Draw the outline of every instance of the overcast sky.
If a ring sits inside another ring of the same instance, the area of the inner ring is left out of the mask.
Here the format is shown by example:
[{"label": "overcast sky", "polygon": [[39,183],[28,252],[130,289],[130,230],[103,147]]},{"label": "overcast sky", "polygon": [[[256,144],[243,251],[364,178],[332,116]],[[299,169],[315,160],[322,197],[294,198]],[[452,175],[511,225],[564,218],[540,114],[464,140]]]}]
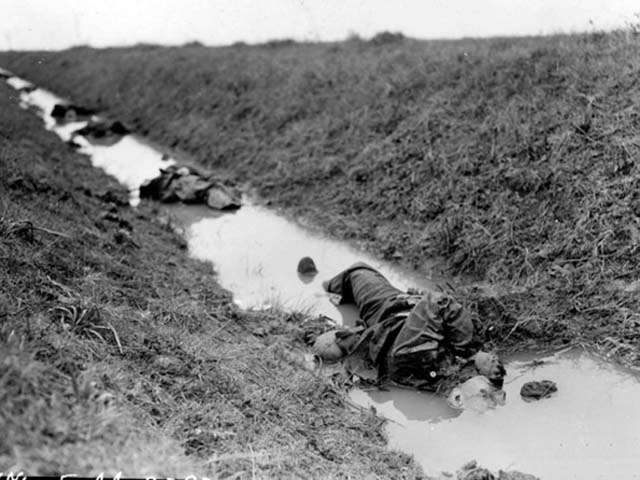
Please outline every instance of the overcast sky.
[{"label": "overcast sky", "polygon": [[195,39],[209,45],[223,45],[242,40],[251,43],[277,38],[293,38],[297,40],[340,40],[352,32],[367,37],[384,30],[400,31],[409,36],[421,38],[456,38],[466,36],[529,35],[614,28],[639,19],[634,16],[640,12],[640,0],[0,0],[0,49],[58,49],[80,44],[89,44],[95,46],[123,45],[141,42],[168,44],[181,44]]}]

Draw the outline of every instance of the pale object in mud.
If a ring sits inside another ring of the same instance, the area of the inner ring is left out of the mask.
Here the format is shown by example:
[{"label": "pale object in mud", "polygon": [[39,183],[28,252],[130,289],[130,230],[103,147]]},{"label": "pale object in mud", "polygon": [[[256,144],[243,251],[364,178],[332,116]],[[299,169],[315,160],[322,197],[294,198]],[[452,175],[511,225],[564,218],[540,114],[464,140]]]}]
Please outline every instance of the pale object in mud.
[{"label": "pale object in mud", "polygon": [[216,183],[208,189],[207,194],[206,203],[210,208],[218,210],[232,210],[240,208],[242,204],[242,202],[239,194],[232,189],[216,182]]},{"label": "pale object in mud", "polygon": [[344,355],[340,347],[338,346],[337,341],[336,334],[339,330],[332,330],[319,335],[316,339],[312,348],[313,352],[325,362],[338,362]]},{"label": "pale object in mud", "polygon": [[471,410],[481,412],[494,408],[499,405],[504,405],[506,399],[506,395],[504,391],[493,386],[489,380],[485,376],[478,375],[464,382],[459,386],[454,388],[448,397],[448,402],[451,407],[459,409]]}]

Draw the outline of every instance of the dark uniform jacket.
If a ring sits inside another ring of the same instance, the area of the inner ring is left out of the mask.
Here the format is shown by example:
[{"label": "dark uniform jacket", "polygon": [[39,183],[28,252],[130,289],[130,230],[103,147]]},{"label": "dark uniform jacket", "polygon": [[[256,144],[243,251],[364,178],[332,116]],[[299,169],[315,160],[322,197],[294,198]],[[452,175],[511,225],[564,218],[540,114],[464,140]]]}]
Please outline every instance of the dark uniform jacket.
[{"label": "dark uniform jacket", "polygon": [[439,381],[448,375],[456,362],[456,357],[468,357],[479,349],[480,344],[474,335],[473,323],[467,311],[449,296],[443,293],[430,291],[422,295],[410,295],[392,286],[385,277],[367,264],[357,263],[334,277],[326,283],[327,291],[340,295],[342,303],[353,303],[357,306],[362,327],[342,335],[339,344],[348,355],[348,363],[353,369],[373,367],[377,370],[378,377],[419,388],[434,390],[438,388]]}]

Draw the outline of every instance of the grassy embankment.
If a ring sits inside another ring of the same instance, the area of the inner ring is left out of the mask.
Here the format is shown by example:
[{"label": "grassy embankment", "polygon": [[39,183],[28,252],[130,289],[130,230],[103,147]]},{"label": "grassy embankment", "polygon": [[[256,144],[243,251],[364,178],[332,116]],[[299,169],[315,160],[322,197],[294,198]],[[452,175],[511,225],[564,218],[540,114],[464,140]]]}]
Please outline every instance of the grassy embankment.
[{"label": "grassy embankment", "polygon": [[[32,474],[114,474],[121,470],[125,476],[166,476],[207,475],[218,478],[378,476],[384,478],[418,474],[408,457],[385,450],[380,419],[349,407],[332,381],[306,370],[300,359],[301,318],[274,313],[244,313],[234,307],[227,292],[218,287],[211,267],[188,258],[181,240],[166,223],[158,221],[150,204],[132,210],[115,182],[90,166],[88,159],[71,151],[53,134],[44,130],[37,116],[19,109],[15,91],[0,83],[0,433],[0,470]],[[252,334],[258,327],[269,335],[261,338]]]},{"label": "grassy embankment", "polygon": [[493,283],[494,295],[459,292],[485,322],[487,339],[512,348],[575,341],[613,348],[618,357],[637,365],[640,351],[635,342],[640,329],[638,285],[640,228],[639,113],[640,37],[632,31],[603,34],[448,42],[392,41],[375,44],[357,41],[326,45],[293,45],[163,48],[150,46],[98,50],[79,48],[57,53],[1,54],[0,63],[36,82],[87,105],[104,109],[154,140],[188,152],[204,164],[233,172],[240,180],[250,180],[262,196],[293,215],[319,225],[337,237],[358,241],[379,255],[422,268],[426,257],[444,258],[452,272]]}]

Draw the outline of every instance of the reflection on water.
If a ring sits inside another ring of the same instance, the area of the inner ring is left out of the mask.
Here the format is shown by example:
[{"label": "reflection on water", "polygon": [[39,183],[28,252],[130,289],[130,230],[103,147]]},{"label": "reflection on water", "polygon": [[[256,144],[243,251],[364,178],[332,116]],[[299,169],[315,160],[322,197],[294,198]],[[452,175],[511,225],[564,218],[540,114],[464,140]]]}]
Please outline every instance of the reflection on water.
[{"label": "reflection on water", "polygon": [[[589,354],[565,354],[547,358],[541,365],[515,360],[507,365],[506,404],[484,413],[452,410],[442,397],[404,389],[352,391],[352,399],[362,406],[374,406],[378,412],[390,419],[388,429],[391,446],[413,454],[427,472],[454,471],[471,458],[491,469],[516,469],[536,474],[545,479],[563,479],[640,478],[640,407],[640,385],[637,378]],[[365,261],[379,269],[398,287],[434,287],[428,280],[379,262],[362,252],[299,227],[262,207],[250,204],[233,213],[218,213],[203,206],[174,205],[166,208],[183,227],[192,256],[214,263],[221,284],[232,292],[237,303],[246,308],[276,306],[327,315],[339,322],[351,323],[355,317],[355,310],[333,305],[320,283],[356,261]],[[138,202],[137,189],[142,182],[157,175],[158,169],[173,163],[134,135],[128,135],[112,146],[93,145],[81,138],[82,151],[90,155],[92,163],[116,178],[132,191],[132,203]],[[59,98],[41,89],[21,94],[22,102],[38,109],[48,127],[65,140],[86,123],[58,124],[48,115]],[[559,391],[549,399],[528,403],[520,399],[519,391],[524,382],[543,379],[556,381]],[[304,256],[312,256],[320,272],[314,279],[300,278],[296,273],[297,262]],[[18,89],[27,83],[14,77],[8,81]]]}]

